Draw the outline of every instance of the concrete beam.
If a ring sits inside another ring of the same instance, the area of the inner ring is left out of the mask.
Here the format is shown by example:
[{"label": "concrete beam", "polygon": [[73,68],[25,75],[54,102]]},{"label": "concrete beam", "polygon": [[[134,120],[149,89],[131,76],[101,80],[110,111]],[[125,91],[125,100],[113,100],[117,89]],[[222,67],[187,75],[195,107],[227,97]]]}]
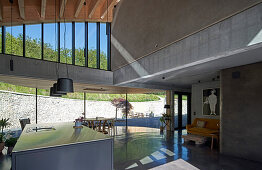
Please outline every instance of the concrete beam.
[{"label": "concrete beam", "polygon": [[46,8],[46,0],[42,0],[41,3],[41,18],[44,19],[45,18]]},{"label": "concrete beam", "polygon": [[[41,60],[22,57],[12,56],[13,61],[14,65],[14,71],[10,71],[10,62],[11,56],[4,54],[0,54],[0,75],[13,76],[21,77],[26,78],[40,79],[53,81],[57,80],[58,77],[62,78],[63,77],[67,77],[67,68],[65,64],[58,63]],[[102,70],[76,66],[72,65],[68,65],[69,78],[73,79],[74,83],[94,84],[109,85],[113,85],[113,73],[110,71],[106,71]]]},{"label": "concrete beam", "polygon": [[[195,73],[194,69],[202,67],[203,69],[208,68],[216,71],[220,69],[231,67],[243,64],[248,64],[261,61],[261,58],[256,51],[261,51],[262,33],[261,27],[262,23],[262,3],[241,13],[216,24],[188,37],[166,47],[117,70],[114,73],[114,82],[116,85],[120,85],[154,78],[155,77],[167,74],[174,75],[178,72],[192,71],[192,73]],[[125,59],[129,59],[133,56],[126,50],[116,38],[112,35],[112,44]],[[250,52],[254,49],[254,53]]]},{"label": "concrete beam", "polygon": [[25,11],[24,0],[18,0],[18,4],[19,8],[20,16],[24,21],[25,18]]}]

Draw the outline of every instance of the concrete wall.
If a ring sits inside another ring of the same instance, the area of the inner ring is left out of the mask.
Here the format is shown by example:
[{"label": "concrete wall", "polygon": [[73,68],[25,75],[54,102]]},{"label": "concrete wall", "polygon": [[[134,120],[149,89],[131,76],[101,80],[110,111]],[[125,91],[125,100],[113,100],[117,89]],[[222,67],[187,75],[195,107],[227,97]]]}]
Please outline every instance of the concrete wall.
[{"label": "concrete wall", "polygon": [[[208,71],[213,68],[221,69],[230,68],[232,67],[261,61],[261,57],[257,58],[256,56],[249,56],[245,55],[240,57],[235,55],[244,51],[248,51],[261,44],[262,40],[261,28],[262,26],[262,3],[253,7],[225,20],[203,30],[153,53],[117,70],[114,71],[114,83],[120,85],[145,79],[149,77],[155,77],[170,73],[174,75],[187,71],[188,68],[197,67],[201,65],[207,64],[206,68],[209,67]],[[121,63],[121,58],[137,58],[132,53],[144,48],[143,45],[147,46],[147,39],[142,37],[142,35],[133,43],[133,40],[128,38],[128,35],[139,30],[134,28],[128,32],[129,25],[125,25],[124,22],[126,34],[122,39],[118,40],[126,50],[126,52],[116,41],[117,38],[112,37],[112,46],[116,45],[121,52],[121,56],[117,54],[114,54],[114,49],[112,52],[113,63]],[[140,44],[141,40],[144,43],[137,46],[132,44]],[[153,36],[161,33],[152,33]],[[118,36],[121,38],[121,30]],[[170,21],[166,26],[172,24]],[[139,27],[138,23],[133,25]],[[148,31],[144,30],[146,35],[150,28]],[[135,49],[130,49],[135,46]],[[171,29],[175,32],[177,30]],[[214,62],[213,66],[210,65]],[[242,1],[236,1],[239,3]],[[206,9],[202,11],[209,10],[205,8]]]},{"label": "concrete wall", "polygon": [[212,82],[208,82],[195,84],[192,85],[192,95],[191,112],[191,121],[192,123],[195,118],[207,118],[216,119],[220,119],[220,116],[204,116],[202,112],[203,101],[202,97],[203,95],[203,91],[204,89],[215,88],[220,88],[220,81],[210,81]]},{"label": "concrete wall", "polygon": [[[223,70],[221,73],[222,108],[221,123],[221,153],[231,155],[248,159],[262,162],[262,150],[261,146],[262,142],[262,75],[261,77],[262,69],[262,62],[254,64]],[[232,72],[240,72],[240,78],[232,79]]]},{"label": "concrete wall", "polygon": [[[23,57],[14,56],[12,57],[14,64],[14,71],[10,71],[10,63],[11,55],[0,54],[0,75],[13,76],[43,80],[48,80],[53,81],[57,80],[57,72],[60,77],[67,77],[67,69],[66,64],[64,64],[42,60],[35,59]],[[90,68],[71,65],[68,65],[69,78],[73,79],[74,83],[82,83],[95,84],[112,85],[113,83],[113,72],[96,69],[92,69]]]},{"label": "concrete wall", "polygon": [[122,52],[131,54],[127,57],[123,56],[115,47],[113,43],[112,48],[112,69],[114,70],[122,66],[156,50],[172,42],[176,41],[205,27],[255,4],[262,1],[260,0],[214,0],[170,0],[150,0],[150,3],[146,0],[122,0],[115,11],[112,27],[112,33],[113,39],[116,39],[124,50]]}]

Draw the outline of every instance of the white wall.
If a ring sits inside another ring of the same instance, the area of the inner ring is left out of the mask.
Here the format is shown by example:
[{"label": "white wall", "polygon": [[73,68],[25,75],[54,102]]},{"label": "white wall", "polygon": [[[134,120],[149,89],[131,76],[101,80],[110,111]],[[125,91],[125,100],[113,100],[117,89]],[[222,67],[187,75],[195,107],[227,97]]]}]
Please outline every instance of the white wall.
[{"label": "white wall", "polygon": [[192,121],[196,118],[209,118],[218,119],[221,117],[219,116],[204,116],[202,113],[202,92],[204,89],[215,88],[220,88],[220,81],[210,81],[212,82],[208,82],[195,84],[192,85],[192,96],[191,113],[191,121],[194,122]]}]

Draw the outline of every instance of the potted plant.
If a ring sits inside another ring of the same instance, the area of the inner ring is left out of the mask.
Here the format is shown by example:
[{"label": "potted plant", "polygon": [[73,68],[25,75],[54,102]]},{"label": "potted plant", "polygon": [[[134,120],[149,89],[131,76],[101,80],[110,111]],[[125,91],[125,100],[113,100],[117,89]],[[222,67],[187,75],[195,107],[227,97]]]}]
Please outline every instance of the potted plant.
[{"label": "potted plant", "polygon": [[165,120],[163,116],[160,118],[161,125],[160,128],[161,133],[164,129],[164,124]]},{"label": "potted plant", "polygon": [[8,149],[7,154],[11,154],[14,147],[17,141],[17,138],[14,138],[12,137],[8,139],[5,141],[5,146],[9,148]]},{"label": "potted plant", "polygon": [[5,128],[9,125],[11,124],[7,121],[9,121],[9,118],[7,119],[2,118],[0,121],[1,134],[0,137],[0,152],[2,152],[2,149],[3,151],[5,145],[4,140],[4,131],[3,133],[4,129]]}]

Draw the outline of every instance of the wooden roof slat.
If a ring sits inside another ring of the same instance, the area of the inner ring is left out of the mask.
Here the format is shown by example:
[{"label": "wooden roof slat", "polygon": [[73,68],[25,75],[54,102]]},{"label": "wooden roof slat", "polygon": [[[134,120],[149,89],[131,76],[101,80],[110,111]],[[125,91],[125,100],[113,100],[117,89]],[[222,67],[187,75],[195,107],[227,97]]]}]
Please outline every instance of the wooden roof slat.
[{"label": "wooden roof slat", "polygon": [[90,4],[89,12],[88,13],[88,17],[91,18],[92,18],[92,17],[96,10],[99,5],[103,0],[92,0]]},{"label": "wooden roof slat", "polygon": [[102,14],[100,15],[101,17],[102,20],[107,14],[114,6],[116,2],[116,0],[106,0],[103,6],[102,7],[100,13]]},{"label": "wooden roof slat", "polygon": [[62,0],[60,8],[60,15],[59,15],[61,19],[64,15],[65,8],[67,1],[68,0]]},{"label": "wooden roof slat", "polygon": [[84,4],[85,0],[78,0],[76,7],[75,13],[74,17],[77,18]]},{"label": "wooden roof slat", "polygon": [[24,21],[25,18],[25,11],[24,0],[18,0],[18,4],[19,8],[20,16]]},{"label": "wooden roof slat", "polygon": [[45,18],[46,8],[46,0],[42,0],[41,5],[41,18],[44,19]]}]

